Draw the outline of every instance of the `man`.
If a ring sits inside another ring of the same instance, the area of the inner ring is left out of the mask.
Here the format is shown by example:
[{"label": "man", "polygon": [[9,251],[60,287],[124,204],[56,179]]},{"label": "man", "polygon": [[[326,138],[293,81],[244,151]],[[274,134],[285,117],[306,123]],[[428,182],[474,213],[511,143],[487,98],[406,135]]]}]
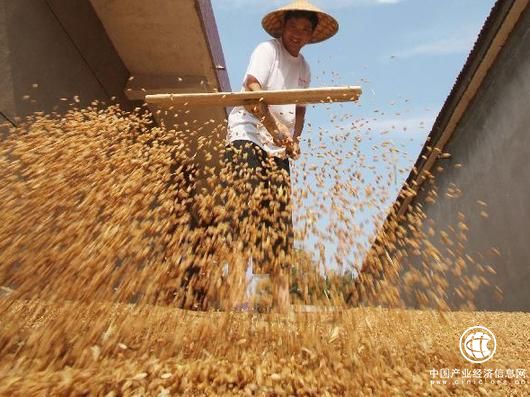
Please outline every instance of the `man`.
[{"label": "man", "polygon": [[[289,306],[289,276],[290,256],[293,242],[292,215],[290,200],[289,158],[296,160],[300,154],[299,140],[304,126],[305,106],[295,105],[267,105],[261,102],[253,105],[234,108],[229,116],[227,140],[228,144],[225,155],[227,184],[232,188],[227,201],[227,209],[235,221],[232,243],[236,245],[242,254],[240,259],[245,269],[248,259],[252,261],[254,274],[271,274],[273,306],[283,313]],[[311,77],[309,65],[300,52],[305,45],[326,40],[339,31],[336,20],[308,2],[299,0],[266,15],[262,22],[263,27],[275,39],[259,44],[253,53],[243,83],[243,90],[251,91],[296,89],[309,87]]]}]

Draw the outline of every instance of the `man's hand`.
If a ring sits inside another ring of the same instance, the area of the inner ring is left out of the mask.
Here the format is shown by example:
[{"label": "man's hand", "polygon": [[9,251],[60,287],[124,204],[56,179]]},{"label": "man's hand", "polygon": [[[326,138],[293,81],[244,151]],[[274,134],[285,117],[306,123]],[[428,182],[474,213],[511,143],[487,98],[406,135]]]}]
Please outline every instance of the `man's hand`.
[{"label": "man's hand", "polygon": [[275,119],[275,125],[269,133],[272,135],[273,141],[276,146],[287,147],[291,146],[293,144],[293,140],[290,133],[289,129],[282,123]]},{"label": "man's hand", "polygon": [[286,152],[289,157],[294,160],[298,160],[299,159],[301,154],[300,147],[298,139],[293,139],[293,141],[292,145],[286,147]]}]

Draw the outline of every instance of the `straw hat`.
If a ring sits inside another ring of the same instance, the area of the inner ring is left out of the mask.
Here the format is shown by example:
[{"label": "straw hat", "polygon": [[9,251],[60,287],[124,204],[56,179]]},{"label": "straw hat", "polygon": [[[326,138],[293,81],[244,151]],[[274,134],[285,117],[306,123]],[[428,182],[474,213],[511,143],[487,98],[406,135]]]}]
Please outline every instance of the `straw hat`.
[{"label": "straw hat", "polygon": [[317,14],[319,22],[315,29],[311,43],[317,43],[325,40],[336,34],[339,28],[338,22],[331,16],[310,3],[308,0],[296,0],[291,3],[283,7],[269,13],[263,18],[262,23],[263,28],[272,36],[276,38],[281,37],[283,27],[284,17],[287,12],[296,10],[305,11],[311,11]]}]

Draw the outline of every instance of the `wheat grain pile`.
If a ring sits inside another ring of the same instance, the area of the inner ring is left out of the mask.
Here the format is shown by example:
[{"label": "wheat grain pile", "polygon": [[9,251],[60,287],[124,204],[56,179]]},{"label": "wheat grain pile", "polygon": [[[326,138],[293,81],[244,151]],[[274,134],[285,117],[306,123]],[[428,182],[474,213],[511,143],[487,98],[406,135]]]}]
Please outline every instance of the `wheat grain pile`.
[{"label": "wheat grain pile", "polygon": [[[382,208],[389,181],[381,176],[364,191],[359,191],[362,167],[372,167],[360,149],[361,142],[348,131],[336,135],[333,151],[317,138],[311,143],[317,162],[301,159],[295,177],[308,186],[293,193],[294,206],[306,205],[304,213],[296,215],[296,239],[314,236],[321,258],[303,263],[300,255],[293,264],[299,275],[293,302],[317,306],[317,313],[294,312],[287,315],[225,310],[246,289],[244,271],[226,271],[225,263],[237,264],[238,246],[226,238],[226,198],[222,198],[222,184],[215,184],[221,170],[211,167],[198,168],[191,159],[209,139],[189,140],[193,132],[200,136],[203,126],[190,126],[186,132],[155,127],[150,115],[139,109],[131,113],[96,103],[86,109],[74,109],[63,115],[35,115],[1,139],[0,154],[0,395],[40,396],[83,395],[119,396],[224,395],[366,395],[526,395],[528,386],[511,382],[501,385],[430,385],[429,369],[473,367],[458,354],[458,336],[468,326],[487,321],[504,343],[487,367],[524,368],[529,359],[528,314],[448,312],[447,293],[456,293],[463,309],[472,309],[473,291],[488,283],[487,274],[492,271],[464,253],[467,230],[464,214],[460,214],[451,231],[435,230],[418,207],[409,212],[408,229],[391,220],[380,237],[382,242],[366,261],[365,273],[349,282],[328,268],[324,241],[336,240],[335,260],[343,270],[361,266],[357,257],[349,255],[363,231],[354,221],[355,211]],[[429,242],[434,234],[447,241],[447,252],[442,252]],[[399,309],[412,300],[420,307],[438,309],[417,311]],[[335,215],[323,228],[319,221],[331,207]],[[323,186],[334,181],[325,199],[312,181]],[[403,248],[411,249],[422,260],[410,262]],[[358,304],[383,305],[388,309],[350,308]],[[320,285],[322,271],[328,274],[325,288]],[[210,193],[203,193],[202,181],[210,183]],[[210,125],[221,135],[223,126]],[[356,162],[341,168],[347,158]]]}]

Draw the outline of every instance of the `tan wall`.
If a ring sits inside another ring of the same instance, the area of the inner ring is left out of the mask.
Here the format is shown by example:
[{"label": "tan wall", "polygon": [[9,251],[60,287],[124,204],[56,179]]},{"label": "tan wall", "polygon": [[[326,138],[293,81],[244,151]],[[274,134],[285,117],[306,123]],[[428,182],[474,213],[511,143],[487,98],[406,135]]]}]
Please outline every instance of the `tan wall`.
[{"label": "tan wall", "polygon": [[[127,107],[130,103],[123,97],[123,89],[129,76],[128,72],[115,51],[88,0],[0,0],[0,91],[0,112],[13,121],[18,117],[37,111],[47,111],[60,110],[66,108],[66,103],[59,100],[62,96],[70,99],[79,94],[82,104],[87,104],[96,99],[107,101],[113,96],[117,96],[119,101]],[[27,95],[31,96],[30,101],[22,98]]]}]

